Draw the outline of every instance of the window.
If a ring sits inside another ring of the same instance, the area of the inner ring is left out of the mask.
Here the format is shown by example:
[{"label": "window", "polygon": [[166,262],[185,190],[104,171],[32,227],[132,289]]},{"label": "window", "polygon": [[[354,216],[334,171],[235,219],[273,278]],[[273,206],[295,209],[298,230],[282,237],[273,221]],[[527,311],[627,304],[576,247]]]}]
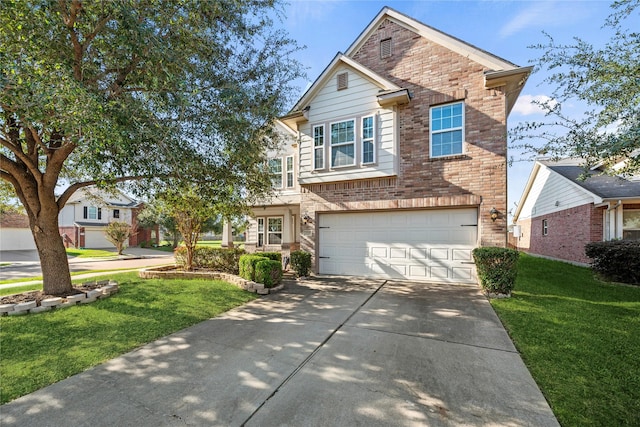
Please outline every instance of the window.
[{"label": "window", "polygon": [[343,90],[348,88],[348,72],[344,72],[337,75],[337,89],[338,91]]},{"label": "window", "polygon": [[430,149],[431,157],[441,157],[460,154],[463,153],[464,123],[464,105],[461,101],[456,103],[434,107],[430,108],[430,139],[431,145]]},{"label": "window", "polygon": [[99,220],[101,219],[101,208],[100,208],[93,206],[84,206],[83,211],[83,217],[84,219]]},{"label": "window", "polygon": [[118,218],[119,220],[120,216],[120,210],[118,209],[114,209],[113,212],[113,218]]},{"label": "window", "polygon": [[324,125],[313,126],[314,155],[314,169],[324,169]]},{"label": "window", "polygon": [[623,212],[623,239],[634,240],[640,240],[640,210],[629,210],[625,209]]},{"label": "window", "polygon": [[362,162],[364,164],[375,163],[375,150],[374,137],[375,133],[374,122],[374,116],[370,116],[362,118]]},{"label": "window", "polygon": [[380,55],[381,59],[383,59],[391,56],[392,52],[391,38],[387,38],[380,41]]},{"label": "window", "polygon": [[278,245],[282,243],[282,228],[283,218],[268,218],[268,245]]},{"label": "window", "polygon": [[548,223],[547,219],[543,219],[542,222],[542,234],[543,236],[547,236],[548,234]]},{"label": "window", "polygon": [[294,160],[293,156],[287,156],[285,160],[286,162],[286,188],[290,188],[294,187]]},{"label": "window", "polygon": [[355,164],[355,120],[349,120],[330,124],[331,167],[350,166]]},{"label": "window", "polygon": [[264,218],[257,218],[257,246],[260,247],[264,246],[264,234],[265,230],[264,225]]},{"label": "window", "polygon": [[282,158],[278,158],[274,159],[269,159],[269,170],[271,177],[273,188],[283,188],[282,167]]}]

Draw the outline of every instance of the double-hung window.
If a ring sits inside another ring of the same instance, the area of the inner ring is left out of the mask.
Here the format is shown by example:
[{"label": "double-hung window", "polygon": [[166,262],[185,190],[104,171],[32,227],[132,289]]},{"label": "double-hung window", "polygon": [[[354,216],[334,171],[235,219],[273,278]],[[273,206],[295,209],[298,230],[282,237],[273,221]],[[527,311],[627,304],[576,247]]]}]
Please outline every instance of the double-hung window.
[{"label": "double-hung window", "polygon": [[268,235],[268,245],[278,245],[282,243],[283,218],[279,217],[274,218],[268,218],[268,229],[267,227]]},{"label": "double-hung window", "polygon": [[265,234],[265,218],[257,218],[257,246],[259,247],[263,247],[265,239],[264,240]]},{"label": "double-hung window", "polygon": [[623,239],[634,240],[640,240],[640,210],[634,210],[624,209],[623,214]]},{"label": "double-hung window", "polygon": [[548,234],[548,221],[547,219],[543,219],[542,222],[542,234],[543,236],[547,236]]},{"label": "double-hung window", "polygon": [[375,149],[374,138],[375,132],[374,117],[372,116],[362,117],[361,124],[362,124],[361,128],[362,136],[361,134],[362,150],[362,164],[369,164],[375,162]]},{"label": "double-hung window", "polygon": [[431,157],[440,157],[463,154],[464,127],[464,102],[457,102],[455,103],[433,107],[430,110],[430,149]]},{"label": "double-hung window", "polygon": [[324,160],[325,156],[324,152],[325,148],[324,144],[325,136],[325,129],[324,125],[313,126],[314,157],[314,169],[324,169]]},{"label": "double-hung window", "polygon": [[286,166],[286,187],[289,188],[293,188],[294,186],[294,157],[292,156],[288,156],[285,158]]},{"label": "double-hung window", "polygon": [[271,176],[272,184],[273,188],[278,189],[283,187],[282,164],[282,158],[275,158],[269,160],[269,171]]},{"label": "double-hung window", "polygon": [[102,209],[95,206],[84,206],[83,211],[83,219],[100,220],[101,218],[101,213]]},{"label": "double-hung window", "polygon": [[331,163],[331,167],[350,166],[355,165],[355,119],[348,120],[334,123],[331,123],[330,128]]}]

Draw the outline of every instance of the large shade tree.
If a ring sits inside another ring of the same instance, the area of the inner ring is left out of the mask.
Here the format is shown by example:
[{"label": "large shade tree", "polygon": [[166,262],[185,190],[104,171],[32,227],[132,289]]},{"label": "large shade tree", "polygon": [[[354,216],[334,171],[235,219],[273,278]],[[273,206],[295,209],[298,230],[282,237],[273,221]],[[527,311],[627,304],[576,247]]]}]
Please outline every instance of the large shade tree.
[{"label": "large shade tree", "polygon": [[282,113],[292,89],[291,84],[302,72],[293,56],[299,47],[273,25],[272,17],[280,17],[281,7],[276,0],[191,1],[159,0],[110,0],[83,2],[76,0],[3,0],[0,12],[0,177],[11,185],[27,214],[40,257],[45,293],[61,295],[72,291],[66,254],[58,230],[58,214],[71,195],[80,188],[93,184],[107,189],[120,182],[135,180],[140,190],[160,187],[167,179],[195,182],[208,197],[223,197],[232,189],[258,195],[265,192],[270,185],[264,169],[264,146],[278,142],[270,127],[272,118]]},{"label": "large shade tree", "polygon": [[[511,138],[516,148],[524,148],[526,152],[556,157],[572,156],[584,159],[587,167],[599,164],[614,166],[622,159],[626,159],[625,167],[609,170],[618,173],[635,173],[640,171],[640,30],[638,18],[640,14],[640,0],[621,0],[612,3],[612,14],[604,21],[604,30],[611,30],[612,36],[604,46],[597,47],[578,37],[569,44],[558,43],[549,35],[547,43],[533,46],[543,52],[537,62],[538,68],[549,72],[546,82],[555,87],[553,98],[538,103],[545,113],[545,120],[520,124],[511,131]],[[587,109],[583,116],[569,115],[563,105],[575,101]]]}]

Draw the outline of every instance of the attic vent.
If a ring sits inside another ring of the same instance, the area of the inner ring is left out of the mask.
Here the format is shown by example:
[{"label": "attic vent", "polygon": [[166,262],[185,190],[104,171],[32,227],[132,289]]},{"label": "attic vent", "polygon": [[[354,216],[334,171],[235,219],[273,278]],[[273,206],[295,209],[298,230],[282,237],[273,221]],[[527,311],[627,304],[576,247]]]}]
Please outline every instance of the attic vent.
[{"label": "attic vent", "polygon": [[391,42],[391,38],[387,38],[380,41],[380,57],[383,59],[391,56],[392,52],[391,47],[392,47]]},{"label": "attic vent", "polygon": [[337,75],[337,90],[343,90],[348,88],[348,74],[349,73],[345,72]]}]

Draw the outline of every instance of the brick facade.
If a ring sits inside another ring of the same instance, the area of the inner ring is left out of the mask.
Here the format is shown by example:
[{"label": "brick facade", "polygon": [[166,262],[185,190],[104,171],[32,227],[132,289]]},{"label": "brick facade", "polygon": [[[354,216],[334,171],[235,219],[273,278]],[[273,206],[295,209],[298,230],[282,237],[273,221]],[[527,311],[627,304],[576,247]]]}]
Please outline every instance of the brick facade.
[{"label": "brick facade", "polygon": [[[573,262],[587,263],[591,261],[584,253],[584,248],[587,243],[597,241],[602,241],[604,227],[603,220],[605,208],[597,208],[591,203],[580,206],[541,216],[519,221],[523,234],[517,241],[517,249],[530,253]],[[547,219],[547,235],[542,235],[542,221]]]},{"label": "brick facade", "polygon": [[[506,214],[493,223],[488,212],[494,207],[504,214],[506,210],[506,95],[499,89],[484,89],[484,67],[461,55],[428,40],[386,19],[353,56],[354,60],[400,86],[409,89],[412,99],[408,104],[398,107],[399,135],[398,154],[399,168],[397,177],[319,184],[303,185],[301,211],[317,219],[317,213],[342,211],[466,207],[477,207],[479,211],[479,245],[506,246]],[[465,153],[459,156],[435,159],[429,157],[429,106],[453,101],[465,101]],[[315,253],[317,221],[302,226],[301,235],[302,249]],[[392,56],[380,60],[380,40],[392,38]]]}]

